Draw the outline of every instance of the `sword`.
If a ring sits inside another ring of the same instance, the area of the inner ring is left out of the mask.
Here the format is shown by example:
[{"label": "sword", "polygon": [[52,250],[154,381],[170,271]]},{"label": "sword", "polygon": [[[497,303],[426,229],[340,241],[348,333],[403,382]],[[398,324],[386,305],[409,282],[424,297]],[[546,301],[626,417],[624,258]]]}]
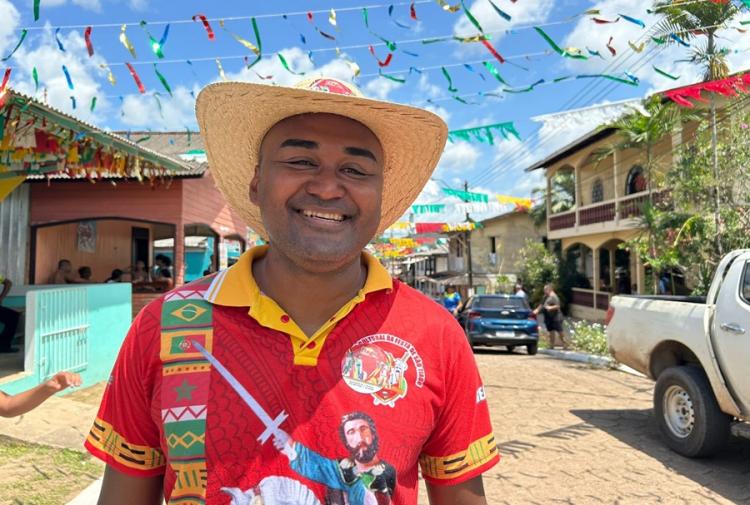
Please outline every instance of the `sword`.
[{"label": "sword", "polygon": [[266,442],[271,436],[277,436],[281,433],[280,426],[289,416],[283,410],[274,420],[272,418],[237,379],[209,352],[205,348],[195,341],[191,341],[192,344],[211,364],[229,384],[263,424],[266,429],[258,438],[261,444]]}]

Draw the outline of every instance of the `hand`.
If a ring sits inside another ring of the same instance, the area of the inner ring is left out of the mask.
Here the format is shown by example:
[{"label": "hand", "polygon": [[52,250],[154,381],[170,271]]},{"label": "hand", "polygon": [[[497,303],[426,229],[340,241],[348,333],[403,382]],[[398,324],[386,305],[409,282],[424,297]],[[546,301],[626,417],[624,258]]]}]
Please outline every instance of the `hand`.
[{"label": "hand", "polygon": [[295,460],[297,457],[297,453],[294,447],[294,442],[285,431],[281,430],[277,430],[277,431],[273,438],[273,443],[275,447],[291,461]]},{"label": "hand", "polygon": [[70,372],[58,372],[55,376],[45,383],[45,386],[52,391],[57,392],[64,390],[70,387],[76,387],[81,386],[82,382],[79,374]]}]

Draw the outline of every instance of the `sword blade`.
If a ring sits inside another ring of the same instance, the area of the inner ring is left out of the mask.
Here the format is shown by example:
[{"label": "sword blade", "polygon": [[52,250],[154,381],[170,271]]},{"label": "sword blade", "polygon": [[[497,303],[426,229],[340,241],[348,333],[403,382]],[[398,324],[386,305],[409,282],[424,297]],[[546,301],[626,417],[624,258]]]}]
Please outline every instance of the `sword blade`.
[{"label": "sword blade", "polygon": [[267,440],[270,435],[274,435],[278,430],[279,425],[288,417],[283,411],[276,419],[272,418],[237,379],[215,357],[197,342],[191,341],[193,347],[197,349],[211,364],[236,392],[263,424],[267,428],[259,438],[263,441]]}]

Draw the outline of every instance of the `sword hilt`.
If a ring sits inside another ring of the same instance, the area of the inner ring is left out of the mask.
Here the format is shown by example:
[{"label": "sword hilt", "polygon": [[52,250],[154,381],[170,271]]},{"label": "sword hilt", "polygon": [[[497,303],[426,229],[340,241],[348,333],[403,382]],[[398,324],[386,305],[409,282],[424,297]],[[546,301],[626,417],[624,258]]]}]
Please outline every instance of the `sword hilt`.
[{"label": "sword hilt", "polygon": [[262,445],[264,443],[272,436],[276,436],[280,430],[280,426],[288,417],[285,411],[282,411],[276,418],[272,420],[270,424],[267,425],[265,430],[258,438]]}]

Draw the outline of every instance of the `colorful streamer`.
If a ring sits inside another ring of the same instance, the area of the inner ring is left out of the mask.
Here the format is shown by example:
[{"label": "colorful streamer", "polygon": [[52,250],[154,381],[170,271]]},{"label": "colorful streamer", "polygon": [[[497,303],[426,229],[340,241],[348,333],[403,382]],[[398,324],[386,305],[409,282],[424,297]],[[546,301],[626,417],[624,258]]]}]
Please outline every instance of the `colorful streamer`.
[{"label": "colorful streamer", "polygon": [[665,92],[664,96],[670,99],[679,105],[690,108],[694,107],[694,104],[687,99],[706,101],[701,95],[702,91],[706,91],[720,94],[724,96],[730,97],[749,92],[748,87],[750,87],[750,73],[746,73],[717,80],[692,85]]},{"label": "colorful streamer", "polygon": [[107,78],[109,82],[112,86],[116,86],[116,80],[110,68],[106,63],[103,63],[99,65],[99,67],[107,71]]},{"label": "colorful streamer", "polygon": [[330,25],[334,26],[334,28],[338,30],[339,29],[337,23],[337,18],[335,10],[331,7],[328,20]]},{"label": "colorful streamer", "polygon": [[534,29],[550,46],[556,53],[564,57],[567,57],[573,59],[581,59],[585,60],[588,59],[579,49],[571,48],[571,50],[563,50],[543,29],[538,27],[534,27]]},{"label": "colorful streamer", "polygon": [[303,75],[306,73],[302,72],[296,72],[292,70],[291,69],[288,64],[286,60],[281,53],[277,53],[277,55],[283,67],[289,72],[294,75]]},{"label": "colorful streamer", "polygon": [[119,39],[122,44],[130,53],[134,59],[138,59],[137,58],[136,52],[134,47],[126,35],[126,31],[127,25],[123,24],[121,27],[121,31],[119,37]]},{"label": "colorful streamer", "polygon": [[[144,19],[140,23],[141,28],[142,28],[149,38],[149,41],[152,52],[160,59],[164,59],[164,55],[162,49],[162,44],[153,37],[147,28],[147,23]],[[168,35],[169,27],[168,23],[163,34],[162,40],[166,41],[166,36]]]},{"label": "colorful streamer", "polygon": [[651,40],[658,45],[662,45],[666,44],[666,39],[659,37],[654,37],[656,36],[652,37],[651,36]]},{"label": "colorful streamer", "polygon": [[465,63],[462,65],[469,71],[473,73],[478,75],[482,80],[486,80],[486,78],[482,73],[478,73],[473,67],[471,64]]},{"label": "colorful streamer", "polygon": [[388,9],[388,13],[389,17],[394,24],[399,27],[405,29],[411,29],[411,27],[400,22],[396,19],[393,16],[394,6],[390,5]]},{"label": "colorful streamer", "polygon": [[371,45],[369,45],[369,51],[371,54],[376,60],[380,68],[384,68],[390,65],[392,58],[393,54],[389,53],[385,59],[385,60],[381,61],[376,55],[374,47]]},{"label": "colorful streamer", "polygon": [[92,113],[95,109],[97,104],[97,98],[95,95],[91,100],[89,109]]},{"label": "colorful streamer", "polygon": [[415,6],[414,2],[411,2],[410,7],[410,17],[411,19],[416,21],[418,20]]},{"label": "colorful streamer", "polygon": [[595,56],[604,59],[604,58],[599,51],[595,51],[587,47],[586,48],[586,49],[590,56]]},{"label": "colorful streamer", "polygon": [[505,140],[509,139],[509,134],[513,136],[520,141],[521,139],[519,134],[515,127],[513,122],[506,122],[459,130],[453,130],[449,131],[448,140],[452,143],[460,140],[468,142],[474,140],[494,146],[494,141],[493,130],[499,133]]},{"label": "colorful streamer", "polygon": [[406,78],[401,78],[391,75],[383,73],[379,68],[378,72],[380,77],[382,77],[392,81],[395,82],[402,84],[406,82]]},{"label": "colorful streamer", "polygon": [[585,74],[576,76],[576,79],[598,78],[602,78],[625,84],[632,86],[638,86],[639,83],[631,79],[626,79],[608,74]]},{"label": "colorful streamer", "polygon": [[536,86],[545,83],[545,79],[541,79],[527,87],[521,88],[504,88],[503,91],[508,93],[512,93],[516,94],[521,93],[526,93],[534,90]]},{"label": "colorful streamer", "polygon": [[636,45],[636,44],[629,40],[628,41],[628,45],[629,45],[631,49],[637,53],[641,53],[645,49],[646,43],[647,42],[643,42],[639,45]]},{"label": "colorful streamer", "polygon": [[499,63],[503,64],[505,63],[505,59],[498,53],[488,40],[487,40],[483,38],[481,42],[488,50],[499,62]]},{"label": "colorful streamer", "polygon": [[173,95],[171,88],[166,79],[159,71],[156,63],[153,64],[155,73],[157,77],[166,91],[167,91],[170,96],[174,96]]},{"label": "colorful streamer", "polygon": [[410,67],[409,68],[409,75],[413,74],[411,73],[416,73],[421,74],[424,72],[416,67],[412,66]]},{"label": "colorful streamer", "polygon": [[644,29],[646,28],[646,24],[642,21],[638,19],[622,14],[618,14],[621,18],[629,22],[637,25]]},{"label": "colorful streamer", "polygon": [[[446,204],[416,204],[412,205],[412,209],[413,213],[418,214],[437,213],[441,213],[445,211]],[[415,225],[419,226],[420,222]],[[416,231],[419,233],[424,233],[422,232]]]},{"label": "colorful streamer", "polygon": [[23,29],[20,38],[18,42],[12,51],[6,56],[0,60],[0,61],[4,62],[10,59],[20,47],[24,41],[27,35],[28,31],[27,29]]},{"label": "colorful streamer", "polygon": [[56,28],[55,31],[55,39],[57,43],[58,47],[58,48],[61,52],[65,52],[65,49],[59,36],[60,32],[60,28]]},{"label": "colorful streamer", "polygon": [[4,106],[7,100],[8,94],[6,91],[9,80],[12,71],[12,67],[7,67],[4,73],[4,76],[0,85],[0,107]]},{"label": "colorful streamer", "polygon": [[40,0],[34,0],[33,5],[33,10],[34,20],[35,22],[39,20],[40,14]]},{"label": "colorful streamer", "polygon": [[679,80],[681,76],[676,76],[669,73],[659,68],[654,65],[653,68],[657,73],[674,81]]},{"label": "colorful streamer", "polygon": [[143,94],[145,93],[145,88],[140,78],[131,63],[126,62],[126,66],[134,80],[140,93]]},{"label": "colorful streamer", "polygon": [[[239,43],[252,52],[257,56],[260,55],[260,49],[256,45],[232,32],[225,28],[224,20],[220,20],[219,23],[220,27],[223,29]],[[254,24],[254,28],[258,27]]]},{"label": "colorful streamer", "polygon": [[402,49],[401,52],[403,52],[403,53],[413,57],[419,57],[419,54]]},{"label": "colorful streamer", "polygon": [[194,22],[198,17],[202,23],[207,34],[209,40],[215,40],[215,35],[213,30],[210,24],[205,15],[201,14],[197,14],[191,17]]},{"label": "colorful streamer", "polygon": [[343,62],[347,64],[352,72],[354,78],[358,77],[361,71],[359,65],[355,62],[347,58],[343,52],[336,46],[336,51],[337,55]]},{"label": "colorful streamer", "polygon": [[39,87],[39,81],[38,74],[36,66],[34,66],[32,72],[32,76],[35,86],[35,95],[38,91]]},{"label": "colorful streamer", "polygon": [[444,0],[435,0],[438,4],[443,10],[447,12],[454,13],[461,9],[461,4],[456,4],[452,6],[446,1]]},{"label": "colorful streamer", "polygon": [[464,3],[464,0],[460,0],[460,4],[463,9],[464,13],[471,23],[480,33],[484,33],[484,30],[481,26],[476,18],[472,14],[469,10]]},{"label": "colorful streamer", "polygon": [[620,18],[619,17],[614,20],[608,20],[594,17],[592,19],[595,23],[600,24],[611,24],[619,22]]},{"label": "colorful streamer", "polygon": [[71,96],[68,98],[70,98],[72,105],[72,109],[75,110],[77,106],[77,104],[75,96]]},{"label": "colorful streamer", "polygon": [[508,14],[499,8],[492,0],[488,0],[488,1],[493,8],[497,14],[507,21],[511,21],[512,17]]},{"label": "colorful streamer", "polygon": [[68,87],[70,90],[74,90],[74,85],[69,72],[66,66],[62,64],[62,68],[64,75],[65,75]]},{"label": "colorful streamer", "polygon": [[607,44],[606,45],[607,49],[609,50],[613,57],[617,55],[617,52],[615,48],[611,45],[613,41],[613,37],[611,36]]},{"label": "colorful streamer", "polygon": [[681,45],[685,47],[690,47],[690,44],[685,41],[676,34],[674,33],[673,33],[669,35],[670,38],[674,40]]},{"label": "colorful streamer", "polygon": [[94,50],[93,45],[91,40],[92,26],[87,26],[84,31],[84,37],[85,43],[89,57],[93,57],[94,54]]},{"label": "colorful streamer", "polygon": [[441,70],[446,79],[447,79],[449,87],[448,86],[448,91],[454,93],[458,91],[453,85],[452,79],[449,73],[445,67],[441,65]]},{"label": "colorful streamer", "polygon": [[507,86],[511,85],[505,81],[496,68],[492,63],[488,61],[481,62],[485,68],[496,78],[496,80]]},{"label": "colorful streamer", "polygon": [[223,68],[223,66],[220,59],[216,57],[215,62],[216,62],[220,78],[224,81],[228,81],[227,77]]}]

